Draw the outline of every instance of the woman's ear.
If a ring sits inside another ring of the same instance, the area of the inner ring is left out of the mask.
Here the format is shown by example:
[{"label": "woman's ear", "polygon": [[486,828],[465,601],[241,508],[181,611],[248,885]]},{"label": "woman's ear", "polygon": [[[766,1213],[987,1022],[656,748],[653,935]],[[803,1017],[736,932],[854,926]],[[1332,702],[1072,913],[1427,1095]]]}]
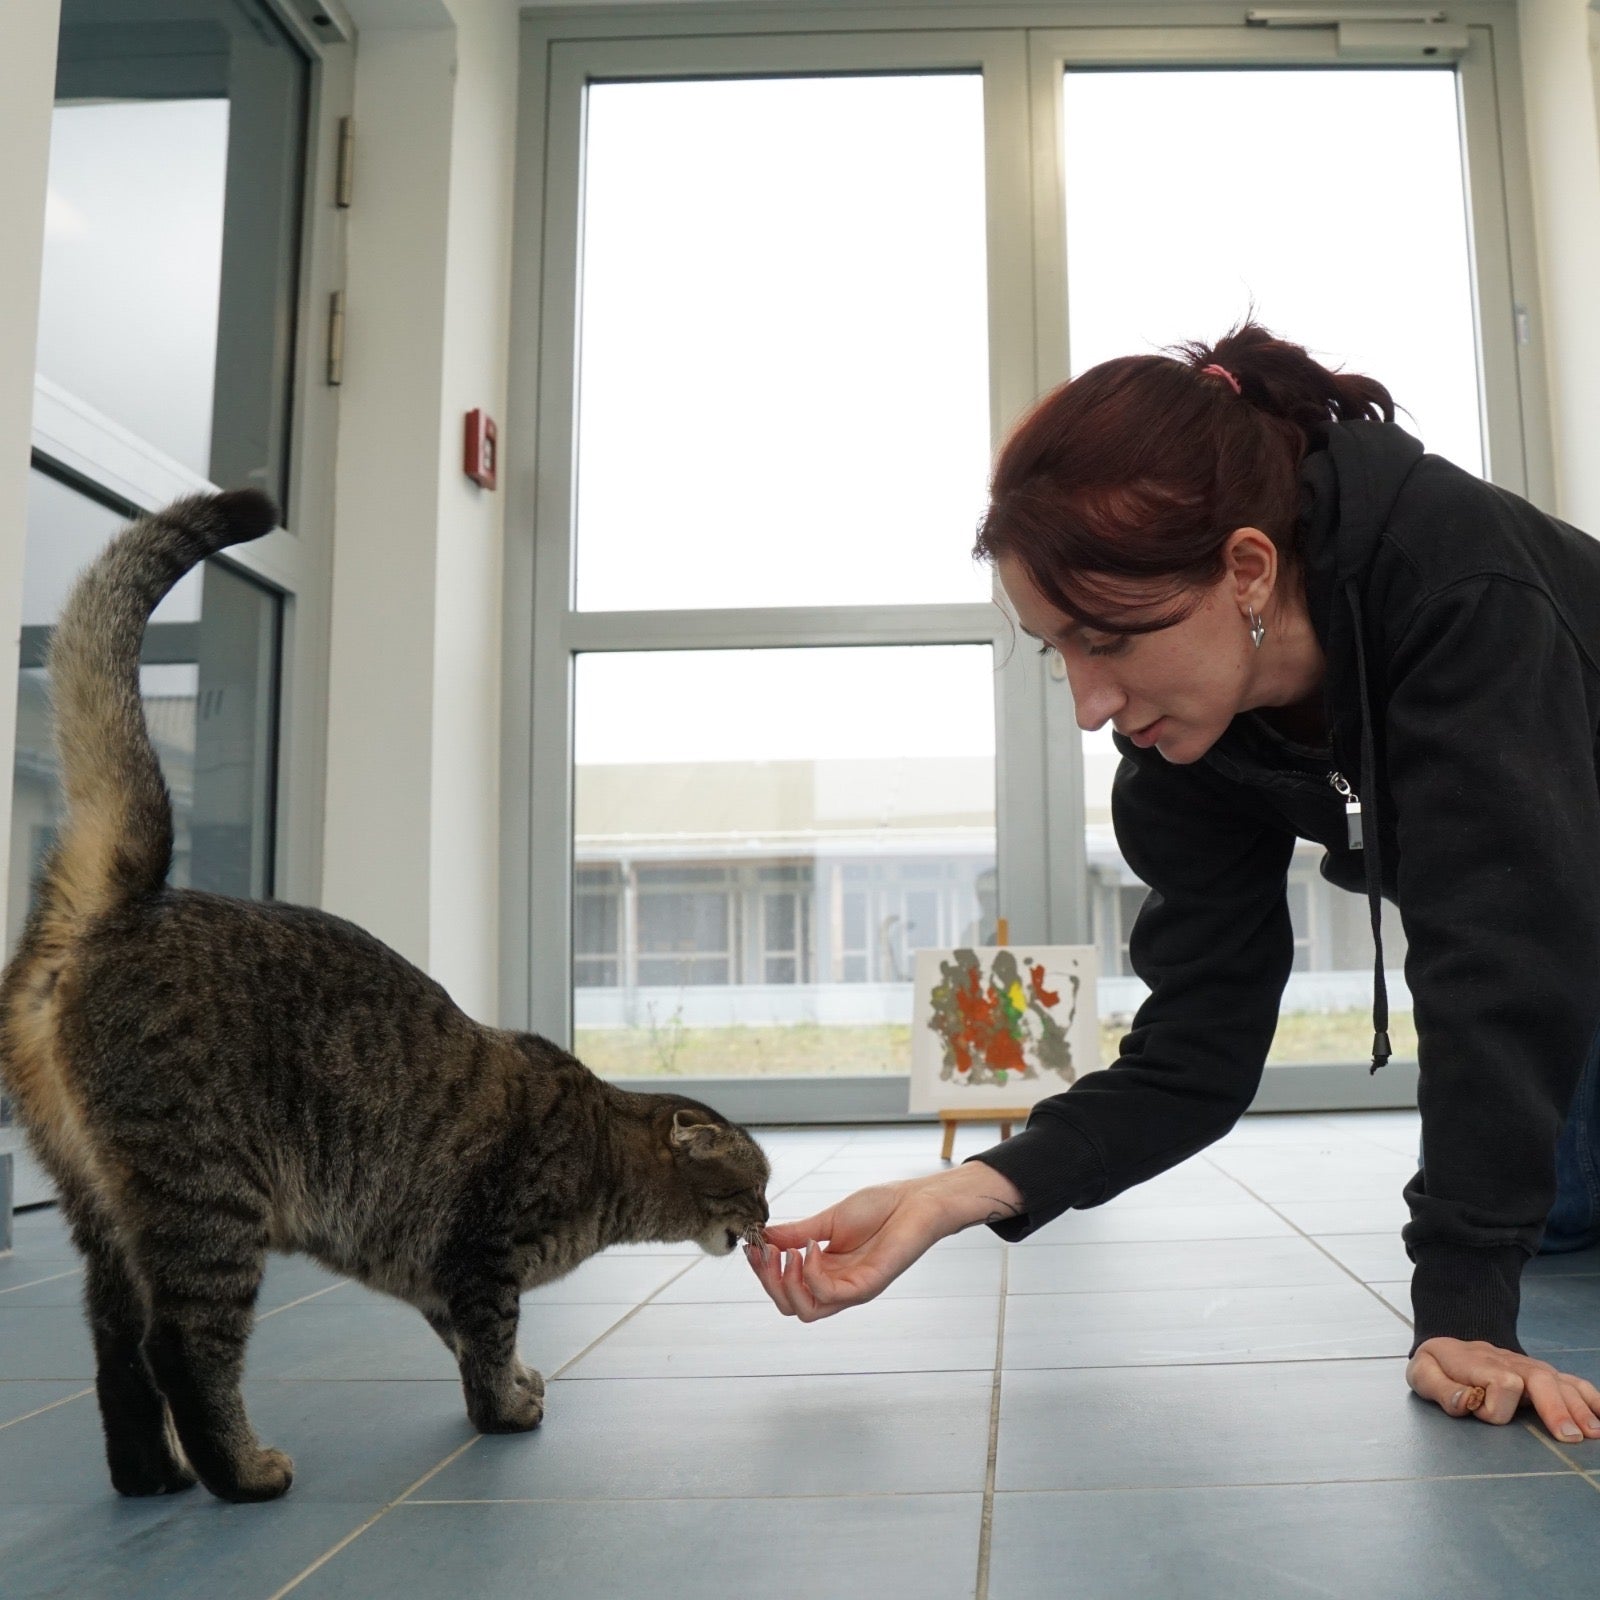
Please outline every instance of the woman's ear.
[{"label": "woman's ear", "polygon": [[1279,572],[1279,554],[1271,539],[1260,529],[1247,526],[1235,530],[1224,546],[1223,557],[1231,594],[1241,609],[1252,608],[1258,613],[1264,611],[1275,590]]}]

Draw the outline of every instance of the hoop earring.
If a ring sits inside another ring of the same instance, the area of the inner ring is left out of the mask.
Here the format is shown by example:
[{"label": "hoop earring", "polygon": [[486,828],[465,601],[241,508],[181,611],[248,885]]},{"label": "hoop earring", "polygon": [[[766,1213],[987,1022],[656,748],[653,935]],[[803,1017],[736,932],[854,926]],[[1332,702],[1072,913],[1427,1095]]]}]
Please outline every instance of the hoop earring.
[{"label": "hoop earring", "polygon": [[1260,650],[1266,634],[1266,626],[1253,608],[1247,608],[1249,621],[1249,628],[1252,644],[1255,649]]}]

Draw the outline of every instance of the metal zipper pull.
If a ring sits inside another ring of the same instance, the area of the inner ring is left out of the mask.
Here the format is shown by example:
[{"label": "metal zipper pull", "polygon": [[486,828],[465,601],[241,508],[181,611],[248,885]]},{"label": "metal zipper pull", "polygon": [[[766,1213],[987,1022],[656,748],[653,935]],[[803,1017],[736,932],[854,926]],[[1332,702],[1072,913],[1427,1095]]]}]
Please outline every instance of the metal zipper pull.
[{"label": "metal zipper pull", "polygon": [[1344,798],[1348,848],[1353,852],[1363,849],[1362,810],[1360,800],[1341,773],[1334,771],[1328,775],[1329,784]]}]

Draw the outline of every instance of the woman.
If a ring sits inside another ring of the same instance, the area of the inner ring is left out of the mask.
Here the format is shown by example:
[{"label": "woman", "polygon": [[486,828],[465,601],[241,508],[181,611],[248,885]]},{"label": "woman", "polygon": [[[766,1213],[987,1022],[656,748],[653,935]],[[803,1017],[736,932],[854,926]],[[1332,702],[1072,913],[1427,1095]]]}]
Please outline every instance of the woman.
[{"label": "woman", "polygon": [[1451,1414],[1505,1423],[1527,1402],[1557,1436],[1600,1438],[1600,1390],[1521,1351],[1516,1332],[1521,1268],[1530,1255],[1600,1242],[1600,1070],[1594,1063],[1600,968],[1600,544],[1433,455],[1393,423],[1393,400],[1378,382],[1328,369],[1249,322],[1212,347],[1107,361],[1044,398],[1001,451],[976,552],[992,561],[1022,628],[1064,658],[1080,727],[1113,725],[1122,759],[1112,790],[1113,818],[1122,854],[1151,890],[1130,938],[1130,962],[1151,989],[1113,1065],[1036,1106],[1023,1133],[952,1171],[859,1192],[810,1220],[768,1228],[775,1250],[750,1251],[752,1265],[779,1309],[810,1321],[872,1298],[941,1236],[981,1221],[1016,1241],[1070,1208],[1093,1206],[1193,1155],[1225,1134],[1254,1098],[1293,957],[1285,878],[1297,836],[1325,845],[1324,876],[1368,896],[1377,944],[1373,1071],[1388,1057],[1379,896],[1397,903],[1409,939],[1408,974],[1419,1040],[1422,1167],[1406,1188],[1415,1336],[1406,1381]]}]

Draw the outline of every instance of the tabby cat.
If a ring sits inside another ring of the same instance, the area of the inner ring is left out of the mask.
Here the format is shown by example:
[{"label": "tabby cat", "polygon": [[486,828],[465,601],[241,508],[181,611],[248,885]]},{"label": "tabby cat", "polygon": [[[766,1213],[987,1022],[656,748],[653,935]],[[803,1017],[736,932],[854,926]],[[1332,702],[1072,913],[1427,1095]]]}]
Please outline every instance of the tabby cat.
[{"label": "tabby cat", "polygon": [[66,811],[17,952],[0,979],[0,1072],[60,1197],[82,1255],[107,1456],[114,1487],[128,1496],[172,1492],[200,1482],[229,1501],[270,1500],[290,1487],[291,1459],[257,1441],[241,1398],[241,1376],[267,1251],[298,1251],[417,1307],[456,1357],[471,1423],[486,1433],[533,1429],[543,1417],[544,1383],[516,1354],[520,1292],[564,1275],[596,1251],[623,1242],[692,1241],[714,1255],[761,1236],[769,1163],[751,1136],[703,1105],[678,1095],[630,1093],[602,1081],[547,1039],[477,1024],[429,977],[357,926],[316,910],[168,888],[173,815],[138,697],[139,644],[151,611],[183,573],[218,550],[268,533],[278,516],[265,496],[246,491],[185,500],[124,530],[76,584],[48,654]]}]

